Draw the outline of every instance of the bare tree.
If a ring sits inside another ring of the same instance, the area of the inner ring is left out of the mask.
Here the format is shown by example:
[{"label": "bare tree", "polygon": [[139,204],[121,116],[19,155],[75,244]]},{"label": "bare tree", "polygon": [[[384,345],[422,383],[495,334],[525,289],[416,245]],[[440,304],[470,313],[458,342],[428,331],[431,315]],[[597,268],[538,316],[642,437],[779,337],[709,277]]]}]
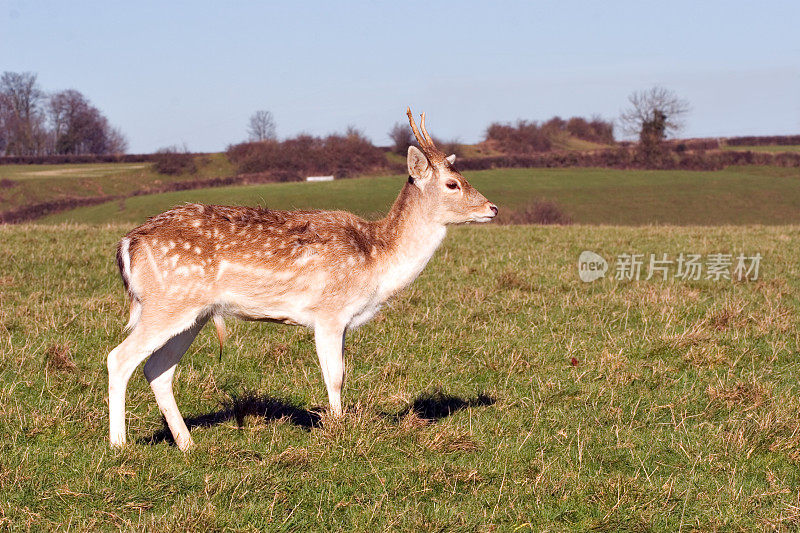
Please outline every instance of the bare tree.
[{"label": "bare tree", "polygon": [[389,131],[388,135],[392,141],[392,151],[401,155],[405,155],[409,146],[413,144],[414,140],[413,139],[412,132],[408,124],[397,121]]},{"label": "bare tree", "polygon": [[111,126],[101,112],[89,102],[87,98],[78,91],[71,89],[52,94],[48,102],[48,110],[52,126],[53,148],[56,153],[90,154],[121,153],[125,151],[127,143],[121,132]]},{"label": "bare tree", "polygon": [[276,137],[276,127],[273,115],[270,111],[264,110],[258,110],[250,118],[248,128],[248,133],[251,140],[256,141],[274,140]]},{"label": "bare tree", "polygon": [[106,134],[107,144],[107,153],[114,154],[123,154],[127,152],[128,146],[128,142],[126,137],[120,129],[116,127],[109,127]]},{"label": "bare tree", "polygon": [[0,92],[0,153],[5,155],[10,136],[9,130],[13,114],[9,98],[4,93]]},{"label": "bare tree", "polygon": [[45,147],[47,134],[44,125],[44,117],[41,105],[44,99],[44,94],[38,86],[36,74],[28,73],[4,72],[0,78],[0,92],[3,96],[3,118],[2,122],[7,153],[18,155],[33,155],[42,153]]},{"label": "bare tree", "polygon": [[621,113],[620,120],[624,132],[631,135],[638,135],[642,143],[659,142],[668,136],[676,134],[684,127],[683,119],[690,109],[689,102],[677,96],[674,92],[659,86],[655,86],[650,89],[634,92],[629,97],[630,106]]}]

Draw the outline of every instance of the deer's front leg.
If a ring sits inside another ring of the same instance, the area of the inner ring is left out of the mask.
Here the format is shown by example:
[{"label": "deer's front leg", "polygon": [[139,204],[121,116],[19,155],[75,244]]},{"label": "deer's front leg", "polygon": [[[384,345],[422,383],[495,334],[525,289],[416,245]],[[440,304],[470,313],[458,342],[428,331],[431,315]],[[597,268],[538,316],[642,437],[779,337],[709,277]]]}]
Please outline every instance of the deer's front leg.
[{"label": "deer's front leg", "polygon": [[315,329],[315,344],[328,394],[332,413],[338,416],[342,415],[341,396],[341,391],[344,379],[344,362],[343,357],[345,333],[345,328],[327,324],[316,324]]}]

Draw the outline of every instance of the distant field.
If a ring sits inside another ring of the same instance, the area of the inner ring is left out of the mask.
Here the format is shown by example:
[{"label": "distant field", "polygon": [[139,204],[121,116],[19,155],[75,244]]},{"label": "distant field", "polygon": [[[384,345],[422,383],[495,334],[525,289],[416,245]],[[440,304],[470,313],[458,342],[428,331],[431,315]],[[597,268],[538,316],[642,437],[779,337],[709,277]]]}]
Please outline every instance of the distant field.
[{"label": "distant field", "polygon": [[[198,171],[194,174],[187,174],[176,176],[168,176],[156,173],[152,168],[152,163],[111,163],[52,165],[0,165],[0,212],[31,204],[55,200],[66,197],[92,197],[110,195],[124,195],[140,189],[180,181],[220,176],[232,175],[234,170],[223,153],[197,157]],[[12,183],[2,181],[11,179]]]},{"label": "distant field", "polygon": [[[800,223],[800,169],[760,167],[731,167],[725,170],[710,172],[684,171],[626,171],[611,169],[516,169],[470,172],[465,173],[473,185],[503,209],[518,209],[535,200],[544,199],[555,202],[577,223],[588,224],[644,225],[651,224],[699,225],[784,224]],[[74,222],[85,223],[124,222],[134,224],[182,202],[255,205],[259,204],[278,209],[307,208],[346,209],[370,217],[385,213],[405,181],[405,176],[344,180],[328,183],[291,183],[204,189],[130,198],[122,202],[112,202],[53,215],[42,220],[46,223]]]},{"label": "distant field", "polygon": [[785,152],[800,152],[800,145],[767,145],[765,146],[726,146],[722,148],[723,150],[736,151],[743,151],[766,152],[774,153]]},{"label": "distant field", "polygon": [[[12,530],[279,531],[794,531],[800,528],[800,345],[800,227],[466,227],[453,230],[420,279],[372,322],[348,336],[344,420],[334,421],[317,414],[327,401],[309,331],[283,326],[229,322],[232,334],[221,362],[207,327],[176,371],[176,400],[192,427],[197,449],[186,456],[166,441],[161,415],[141,371],[135,372],[128,391],[128,447],[119,452],[108,449],[105,354],[122,339],[127,308],[114,261],[114,244],[129,225],[100,226],[0,226],[0,528]],[[581,250],[593,250],[611,260],[619,254],[760,253],[764,259],[758,281],[615,281],[611,276],[588,285],[578,280],[576,262]],[[384,202],[398,183],[386,179]],[[498,183],[495,194],[517,181]]]}]

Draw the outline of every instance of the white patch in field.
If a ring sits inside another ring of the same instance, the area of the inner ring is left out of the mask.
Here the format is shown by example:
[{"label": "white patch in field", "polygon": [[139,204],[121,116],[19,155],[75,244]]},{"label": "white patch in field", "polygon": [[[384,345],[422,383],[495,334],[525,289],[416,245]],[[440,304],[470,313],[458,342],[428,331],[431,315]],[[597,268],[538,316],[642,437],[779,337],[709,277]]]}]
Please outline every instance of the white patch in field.
[{"label": "white patch in field", "polygon": [[189,250],[191,246],[189,242],[187,241],[186,240],[183,244],[183,247],[185,250]]},{"label": "white patch in field", "polygon": [[200,247],[196,246],[195,245],[194,251],[197,255],[201,254],[201,250]]}]

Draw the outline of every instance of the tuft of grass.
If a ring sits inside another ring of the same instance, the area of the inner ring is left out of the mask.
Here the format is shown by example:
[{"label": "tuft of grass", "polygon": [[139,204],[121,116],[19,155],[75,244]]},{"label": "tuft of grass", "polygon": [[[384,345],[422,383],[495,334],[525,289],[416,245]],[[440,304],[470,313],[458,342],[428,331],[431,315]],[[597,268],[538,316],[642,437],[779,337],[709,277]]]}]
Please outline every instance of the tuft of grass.
[{"label": "tuft of grass", "polygon": [[48,369],[56,371],[64,371],[69,372],[73,371],[77,368],[72,358],[69,346],[65,344],[53,344],[46,350],[46,365]]}]

